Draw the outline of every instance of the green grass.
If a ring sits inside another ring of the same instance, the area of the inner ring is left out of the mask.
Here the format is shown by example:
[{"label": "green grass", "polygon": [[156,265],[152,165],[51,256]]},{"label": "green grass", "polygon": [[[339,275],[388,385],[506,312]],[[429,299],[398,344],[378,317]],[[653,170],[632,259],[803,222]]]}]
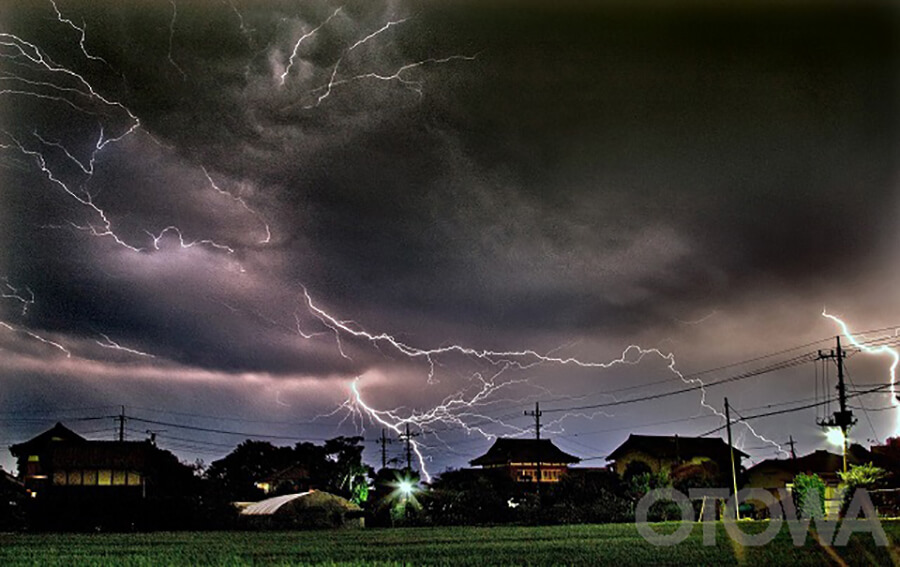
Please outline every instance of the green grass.
[{"label": "green grass", "polygon": [[[114,534],[0,534],[0,565],[81,566],[120,565],[134,566],[167,565],[215,566],[286,565],[443,565],[457,567],[472,565],[707,565],[740,564],[767,567],[778,565],[822,565],[846,563],[852,565],[900,565],[900,522],[883,522],[892,546],[879,549],[869,534],[855,534],[847,547],[824,549],[809,536],[804,547],[794,547],[786,528],[767,547],[742,547],[728,539],[722,524],[717,525],[717,545],[703,546],[701,529],[697,525],[688,539],[673,547],[655,547],[644,541],[633,524],[536,527],[467,527],[388,529],[303,532],[241,532]],[[740,525],[747,532],[762,530],[766,524],[749,522]],[[661,525],[659,530],[673,530],[675,525]]]}]

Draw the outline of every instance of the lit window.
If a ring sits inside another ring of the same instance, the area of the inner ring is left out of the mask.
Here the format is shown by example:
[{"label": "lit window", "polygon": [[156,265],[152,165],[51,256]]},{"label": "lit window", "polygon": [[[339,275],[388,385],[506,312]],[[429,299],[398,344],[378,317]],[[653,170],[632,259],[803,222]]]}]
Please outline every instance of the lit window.
[{"label": "lit window", "polygon": [[112,471],[108,470],[99,470],[98,473],[98,485],[103,486],[110,486],[112,483]]},{"label": "lit window", "polygon": [[83,484],[87,486],[92,486],[97,485],[98,481],[98,476],[96,470],[85,470],[83,473]]},{"label": "lit window", "polygon": [[68,476],[68,485],[80,486],[82,483],[82,472],[79,470],[75,470],[73,471],[69,471]]},{"label": "lit window", "polygon": [[28,462],[39,462],[40,460],[38,455],[29,455],[28,458]]},{"label": "lit window", "polygon": [[112,484],[117,486],[126,485],[126,471],[122,470],[113,471]]},{"label": "lit window", "polygon": [[53,485],[67,485],[67,475],[65,471],[55,471],[53,475]]},{"label": "lit window", "polygon": [[141,486],[141,474],[137,472],[129,471],[127,477],[127,486]]}]

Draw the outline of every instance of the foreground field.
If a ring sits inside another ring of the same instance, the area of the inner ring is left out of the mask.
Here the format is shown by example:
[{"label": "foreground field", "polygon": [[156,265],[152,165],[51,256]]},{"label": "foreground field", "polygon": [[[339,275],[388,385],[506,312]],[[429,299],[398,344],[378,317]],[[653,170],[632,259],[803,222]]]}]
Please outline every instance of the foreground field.
[{"label": "foreground field", "polygon": [[[716,546],[704,546],[699,525],[685,542],[673,547],[655,547],[645,542],[632,524],[537,527],[471,527],[309,532],[234,532],[122,534],[0,534],[0,565],[85,566],[215,565],[220,566],[281,565],[446,565],[450,566],[527,564],[532,565],[713,565],[734,564],[757,565],[900,565],[900,522],[884,522],[884,528],[892,545],[878,548],[869,534],[855,534],[847,547],[824,548],[809,537],[805,546],[795,548],[785,528],[772,543],[764,547],[741,547],[728,538],[721,523],[717,527]],[[742,525],[747,532],[762,530],[762,523]],[[661,526],[670,531],[675,527]]]}]

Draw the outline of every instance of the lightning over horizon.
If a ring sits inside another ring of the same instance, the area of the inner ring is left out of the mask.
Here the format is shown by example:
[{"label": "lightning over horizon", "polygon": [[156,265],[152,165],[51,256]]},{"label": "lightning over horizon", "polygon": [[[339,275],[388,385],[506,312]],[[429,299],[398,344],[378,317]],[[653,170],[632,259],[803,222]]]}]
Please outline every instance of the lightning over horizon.
[{"label": "lightning over horizon", "polygon": [[[410,446],[425,480],[468,462],[471,451],[501,437],[526,438],[535,433],[523,412],[540,402],[547,437],[576,444],[585,459],[602,458],[633,431],[692,437],[726,422],[722,401],[727,395],[738,442],[755,460],[784,456],[788,435],[807,453],[822,441],[811,409],[759,418],[752,408],[803,406],[811,391],[812,354],[835,325],[859,355],[850,365],[860,375],[887,375],[891,406],[868,416],[873,427],[900,436],[896,382],[900,297],[894,298],[895,184],[900,134],[895,127],[893,26],[876,5],[857,12],[809,6],[736,16],[733,7],[523,5],[514,17],[497,3],[331,2],[173,0],[142,4],[43,0],[11,4],[0,17],[0,346],[1,411],[151,403],[175,412],[279,421],[287,438],[358,433],[384,428],[396,437],[411,431]],[[793,36],[782,23],[818,22]],[[3,434],[16,439],[32,431],[13,424]],[[210,432],[194,431],[198,442],[224,443]],[[697,22],[691,34],[671,22]],[[888,392],[865,392],[861,405]],[[820,307],[841,305],[840,319]]]}]

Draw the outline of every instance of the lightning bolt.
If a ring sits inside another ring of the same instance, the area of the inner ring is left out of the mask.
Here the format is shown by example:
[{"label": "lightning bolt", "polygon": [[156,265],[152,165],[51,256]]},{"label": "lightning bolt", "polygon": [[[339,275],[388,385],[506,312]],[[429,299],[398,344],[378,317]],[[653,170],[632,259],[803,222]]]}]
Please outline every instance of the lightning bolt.
[{"label": "lightning bolt", "polygon": [[384,82],[398,82],[421,97],[425,94],[423,90],[425,84],[423,80],[413,80],[405,77],[403,73],[428,65],[437,65],[444,64],[454,61],[475,61],[479,55],[454,55],[442,58],[430,58],[401,66],[391,74],[387,75],[374,72],[363,73],[344,79],[336,80],[337,71],[342,59],[339,59],[332,72],[329,82],[325,85],[312,90],[309,94],[323,93],[317,96],[315,103],[305,106],[306,109],[317,108],[331,93],[334,88],[340,86],[363,80],[376,80]]},{"label": "lightning bolt", "polygon": [[325,20],[319,25],[310,31],[304,34],[295,42],[292,53],[286,66],[280,77],[280,84],[283,86],[297,56],[300,45],[307,39],[317,33],[320,29],[326,25],[342,11],[342,7],[339,7]]},{"label": "lightning bolt", "polygon": [[145,231],[153,241],[153,246],[155,250],[160,250],[159,244],[165,234],[171,232],[176,235],[181,248],[186,249],[201,245],[206,245],[216,249],[223,250],[232,255],[236,250],[226,245],[220,244],[210,239],[203,239],[189,242],[185,241],[181,230],[175,226],[168,226],[156,235],[148,231]]},{"label": "lightning bolt", "polygon": [[262,244],[268,244],[271,240],[271,231],[268,223],[259,212],[251,208],[242,197],[233,194],[219,187],[212,178],[205,166],[200,166],[211,187],[220,194],[228,197],[239,204],[243,208],[258,219],[263,224],[265,232],[265,237],[259,242]]},{"label": "lightning bolt", "polygon": [[249,48],[253,49],[254,45],[252,33],[254,30],[246,27],[245,21],[242,13],[238,9],[234,3],[230,0],[224,1],[231,9],[238,19],[240,32],[247,40],[247,44]]},{"label": "lightning bolt", "polygon": [[104,58],[92,55],[88,52],[85,45],[86,39],[86,24],[83,20],[81,26],[76,25],[73,21],[64,17],[57,6],[55,0],[50,0],[50,1],[57,16],[58,21],[67,25],[76,31],[80,33],[80,37],[79,44],[82,52],[87,59],[102,62],[108,66],[110,65]]},{"label": "lightning bolt", "polygon": [[[897,368],[900,363],[900,353],[896,349],[884,344],[874,347],[869,344],[865,340],[861,341],[851,333],[846,323],[836,316],[829,313],[823,309],[822,315],[837,324],[841,330],[841,332],[851,343],[855,347],[868,354],[877,355],[885,355],[889,356],[891,360],[891,364],[889,368],[890,384],[890,398],[892,406],[898,406],[898,401],[895,389]],[[894,435],[900,434],[900,413],[897,414]]]},{"label": "lightning bolt", "polygon": [[80,195],[71,190],[69,186],[55,175],[48,166],[44,155],[40,152],[28,149],[16,138],[7,132],[4,132],[14,143],[21,153],[32,158],[50,182],[56,185],[80,204],[94,211],[101,221],[102,227],[97,227],[92,224],[84,225],[78,225],[70,221],[70,225],[78,230],[86,231],[97,237],[110,237],[119,245],[136,252],[143,250],[128,243],[121,238],[113,231],[112,224],[103,209],[97,206],[89,194]]},{"label": "lightning bolt", "polygon": [[113,340],[108,335],[101,333],[97,334],[103,338],[103,341],[98,340],[94,341],[101,347],[116,350],[122,351],[144,357],[155,358],[154,355],[144,352],[122,346]]},{"label": "lightning bolt", "polygon": [[[486,349],[477,349],[455,344],[428,349],[411,346],[387,333],[372,333],[333,316],[315,304],[307,290],[303,287],[303,297],[309,312],[334,333],[339,353],[349,359],[340,340],[342,335],[367,341],[374,345],[384,344],[410,359],[422,359],[428,364],[428,383],[434,380],[436,358],[442,355],[457,354],[484,361],[493,366],[502,366],[501,373],[508,368],[528,369],[538,365],[569,365],[584,368],[608,369],[620,365],[636,365],[649,356],[658,358],[666,362],[667,369],[687,385],[698,386],[701,393],[699,405],[726,421],[726,415],[706,400],[707,393],[704,382],[699,378],[688,378],[677,368],[674,353],[665,353],[655,348],[644,348],[637,345],[629,345],[618,358],[604,362],[583,361],[576,358],[543,354],[530,349],[514,351],[498,351]],[[464,428],[467,433],[476,432],[490,439],[494,436],[477,427],[472,427],[463,420],[474,416],[470,413],[457,413],[461,410],[467,411],[501,388],[509,386],[515,381],[499,382],[481,379],[482,389],[472,398],[467,400],[462,394],[456,394],[429,411],[402,417],[394,410],[376,410],[363,402],[357,379],[353,381],[352,390],[356,413],[364,412],[372,419],[383,425],[393,424],[397,428],[408,423],[421,429],[436,422],[440,422]],[[748,422],[738,421],[755,437],[783,452],[782,447],[775,441],[764,437]],[[558,424],[568,417],[584,417],[589,414],[570,413],[552,423]],[[506,424],[483,415],[476,415],[480,419],[510,427]],[[420,458],[420,466],[424,467],[424,460]],[[521,432],[526,432],[521,428],[514,428]],[[590,417],[601,414],[597,412]]]},{"label": "lightning bolt", "polygon": [[11,285],[6,277],[0,278],[4,283],[6,290],[0,291],[0,298],[13,299],[21,303],[22,307],[21,315],[26,316],[29,306],[35,304],[35,296],[32,290],[27,286],[24,287],[24,291],[28,293],[28,297],[22,296],[20,289]]},{"label": "lightning bolt", "polygon": [[[98,92],[83,75],[55,63],[34,44],[10,33],[0,33],[0,46],[12,50],[13,54],[0,52],[0,57],[12,60],[23,59],[33,68],[48,74],[54,81],[35,81],[7,73],[0,77],[3,80],[17,81],[31,87],[50,89],[54,94],[16,89],[2,89],[0,94],[13,94],[64,103],[74,109],[86,114],[96,114],[67,98],[73,96],[86,102],[97,101],[104,107],[122,112],[129,123],[119,135],[107,137],[102,124],[88,159],[80,159],[59,141],[49,139],[35,130],[32,135],[45,148],[59,151],[89,179],[93,176],[98,154],[111,144],[116,143],[133,134],[141,125],[140,119],[120,102],[109,99]],[[117,244],[134,252],[144,252],[145,248],[127,241],[117,233],[106,211],[96,203],[93,196],[85,190],[77,191],[51,167],[48,155],[38,149],[29,148],[21,139],[9,132],[2,132],[12,143],[0,145],[4,149],[17,149],[23,155],[32,159],[38,168],[53,185],[59,188],[79,205],[88,209],[98,220],[79,223],[68,221],[67,227],[101,238],[110,238]],[[189,248],[201,244],[231,253],[234,249],[208,238],[189,242],[185,241],[181,230],[174,226],[168,226],[156,235],[145,231],[151,237],[154,249],[159,250],[160,239],[168,232],[175,232],[181,248]],[[268,243],[272,237],[268,223],[240,197],[220,189],[213,181],[207,170],[203,168],[204,173],[215,190],[233,199],[262,222],[266,233],[261,242]],[[173,2],[173,15],[170,30],[173,35],[177,8]],[[61,21],[65,20],[54,2],[53,7]],[[65,79],[70,84],[54,82],[57,78]],[[79,30],[85,29],[75,25],[69,20],[65,21]],[[48,225],[54,229],[60,226]]]},{"label": "lightning bolt", "polygon": [[38,341],[51,346],[63,352],[67,358],[71,358],[71,353],[67,348],[56,342],[45,338],[24,328],[19,328],[0,320],[0,326],[10,331],[24,334]]},{"label": "lightning bolt", "polygon": [[172,54],[175,31],[175,26],[177,18],[177,6],[174,0],[169,0],[172,7],[172,16],[169,27],[170,30],[168,43],[168,61],[182,76],[183,81],[187,79],[187,75],[174,59]]}]

